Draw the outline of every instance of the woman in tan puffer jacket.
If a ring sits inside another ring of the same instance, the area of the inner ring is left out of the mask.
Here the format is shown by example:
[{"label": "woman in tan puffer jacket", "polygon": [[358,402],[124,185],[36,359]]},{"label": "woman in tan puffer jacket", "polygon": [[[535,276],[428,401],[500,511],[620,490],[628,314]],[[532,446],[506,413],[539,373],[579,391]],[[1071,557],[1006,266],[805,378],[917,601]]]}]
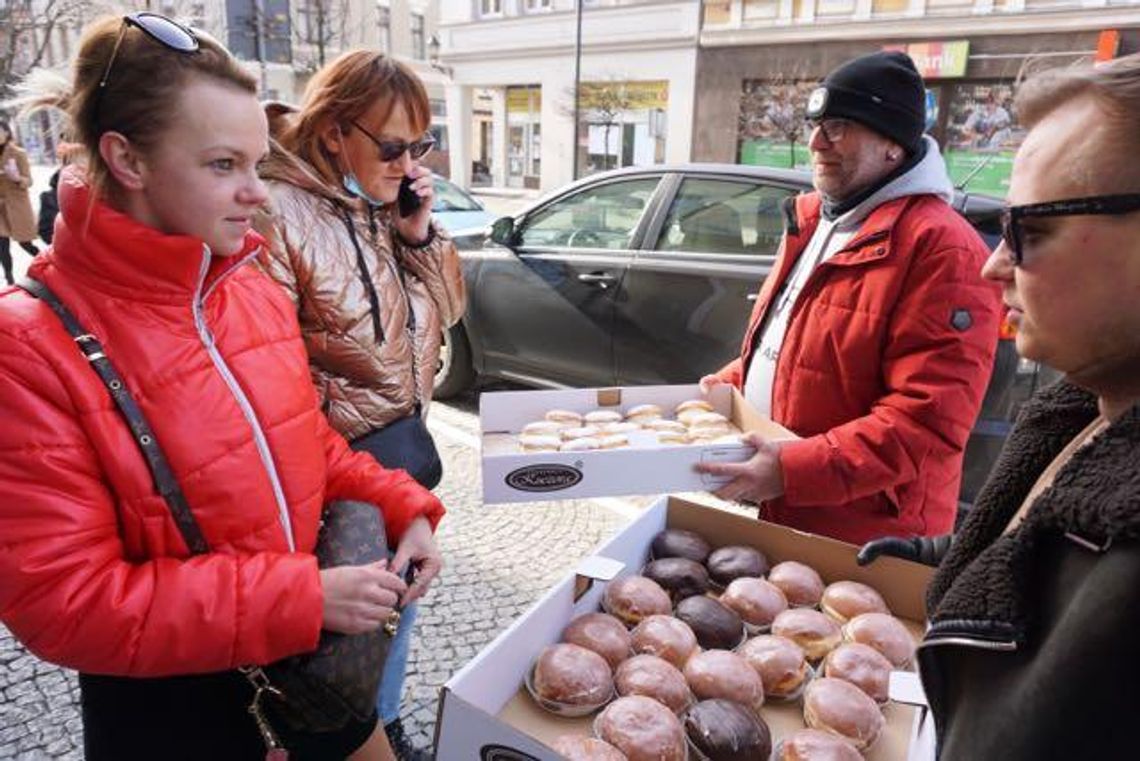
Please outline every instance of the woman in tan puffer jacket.
[{"label": "woman in tan puffer jacket", "polygon": [[[261,265],[293,297],[309,355],[312,377],[331,424],[357,449],[370,452],[387,468],[404,468],[430,489],[442,475],[433,444],[419,418],[428,410],[443,330],[457,322],[465,307],[465,290],[455,244],[431,221],[432,173],[416,163],[431,147],[429,102],[422,83],[409,68],[379,53],[360,50],[343,54],[316,73],[308,85],[299,110],[278,103],[266,106],[274,145],[260,171],[270,191],[270,207],[255,224],[271,243]],[[398,756],[417,758],[406,745],[399,720],[399,704],[414,608],[406,608],[386,666],[379,708]],[[421,203],[408,217],[399,215],[397,200],[405,176]]]}]

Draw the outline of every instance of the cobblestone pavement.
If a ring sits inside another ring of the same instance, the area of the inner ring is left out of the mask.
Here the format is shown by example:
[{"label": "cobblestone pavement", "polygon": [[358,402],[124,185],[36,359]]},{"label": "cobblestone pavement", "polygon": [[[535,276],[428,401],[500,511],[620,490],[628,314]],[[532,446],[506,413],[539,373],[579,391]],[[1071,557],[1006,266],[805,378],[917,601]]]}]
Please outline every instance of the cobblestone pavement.
[{"label": "cobblestone pavement", "polygon": [[[433,738],[439,687],[603,539],[625,524],[638,507],[650,503],[650,498],[569,501],[489,506],[482,505],[478,452],[476,400],[472,394],[454,404],[434,403],[429,421],[445,464],[445,476],[437,491],[449,511],[437,534],[447,566],[421,605],[417,630],[412,645],[403,713],[405,726],[419,745],[430,748]],[[82,730],[77,712],[78,691],[74,673],[43,663],[28,653],[0,626],[0,760],[82,759]]]}]

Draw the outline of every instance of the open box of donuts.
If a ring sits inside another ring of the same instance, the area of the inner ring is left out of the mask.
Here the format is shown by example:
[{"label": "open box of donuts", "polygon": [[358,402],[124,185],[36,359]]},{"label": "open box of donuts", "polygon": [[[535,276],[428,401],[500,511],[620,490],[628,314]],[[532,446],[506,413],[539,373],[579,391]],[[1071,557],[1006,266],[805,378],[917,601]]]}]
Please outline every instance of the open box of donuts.
[{"label": "open box of donuts", "polygon": [[794,434],[756,412],[736,389],[729,386],[716,387],[704,396],[695,385],[491,392],[480,395],[481,447],[484,503],[493,503],[687,491],[715,490],[724,480],[694,471],[697,461],[743,461],[752,455],[753,449],[741,441],[742,434],[753,430],[775,440],[795,438]]},{"label": "open box of donuts", "polygon": [[915,727],[915,708],[890,700],[885,686],[892,672],[910,669],[922,626],[922,597],[932,569],[887,557],[866,568],[855,564],[856,547],[673,497],[663,497],[582,563],[447,683],[441,693],[436,743],[440,759],[625,759],[629,761],[734,760],[809,761],[814,758],[905,761]]}]

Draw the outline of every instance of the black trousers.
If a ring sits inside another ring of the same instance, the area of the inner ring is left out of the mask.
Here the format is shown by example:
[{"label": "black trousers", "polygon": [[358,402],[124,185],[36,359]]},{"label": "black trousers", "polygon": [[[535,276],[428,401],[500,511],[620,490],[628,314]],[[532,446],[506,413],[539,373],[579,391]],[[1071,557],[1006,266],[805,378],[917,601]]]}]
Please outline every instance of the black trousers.
[{"label": "black trousers", "polygon": [[[148,679],[79,675],[86,761],[250,761],[262,761],[267,753],[253,717],[247,712],[254,692],[244,677],[236,672]],[[351,723],[342,730],[328,733],[301,733],[289,730],[283,721],[269,715],[270,722],[288,750],[290,761],[342,761],[365,742],[379,721],[374,713],[370,720]]]},{"label": "black trousers", "polygon": [[[3,268],[7,284],[14,284],[13,273],[13,263],[10,248],[10,239],[6,237],[0,236],[0,266]],[[33,257],[39,254],[40,250],[31,242],[20,242],[20,246]]]}]

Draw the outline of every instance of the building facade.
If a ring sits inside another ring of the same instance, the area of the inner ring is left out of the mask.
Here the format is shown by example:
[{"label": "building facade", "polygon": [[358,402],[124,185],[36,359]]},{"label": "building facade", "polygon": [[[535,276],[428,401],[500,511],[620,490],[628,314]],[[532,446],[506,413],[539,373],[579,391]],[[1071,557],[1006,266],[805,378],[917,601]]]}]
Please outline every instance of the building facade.
[{"label": "building facade", "polygon": [[439,26],[440,64],[451,80],[447,88],[452,178],[465,186],[475,180],[496,186],[552,190],[585,173],[621,166],[689,160],[692,141],[696,53],[701,7],[695,0],[582,0],[579,48],[577,0],[453,0],[441,4]]},{"label": "building facade", "polygon": [[941,144],[953,180],[975,191],[1004,196],[1014,153],[1023,134],[1011,105],[1018,78],[1040,68],[1113,57],[1140,50],[1140,3],[1135,0],[704,0],[698,65],[693,154],[695,160],[780,166],[806,166],[808,129],[802,116],[807,95],[825,73],[852,57],[877,50],[902,49],[911,55],[927,83],[927,129]]},{"label": "building facade", "polygon": [[[77,48],[83,23],[100,15],[151,9],[208,32],[223,43],[259,77],[263,98],[298,102],[310,77],[320,66],[347,49],[362,47],[382,50],[411,66],[424,82],[432,105],[432,128],[439,149],[427,161],[434,171],[446,174],[449,166],[445,92],[446,76],[430,63],[430,43],[437,30],[440,0],[152,0],[148,2],[87,2],[72,0],[67,15],[52,17],[50,9],[57,6],[48,0],[23,0],[35,28],[18,39],[26,57],[38,52],[37,64],[65,72]],[[37,161],[51,161],[60,121],[43,114],[19,122],[20,137]]]}]

